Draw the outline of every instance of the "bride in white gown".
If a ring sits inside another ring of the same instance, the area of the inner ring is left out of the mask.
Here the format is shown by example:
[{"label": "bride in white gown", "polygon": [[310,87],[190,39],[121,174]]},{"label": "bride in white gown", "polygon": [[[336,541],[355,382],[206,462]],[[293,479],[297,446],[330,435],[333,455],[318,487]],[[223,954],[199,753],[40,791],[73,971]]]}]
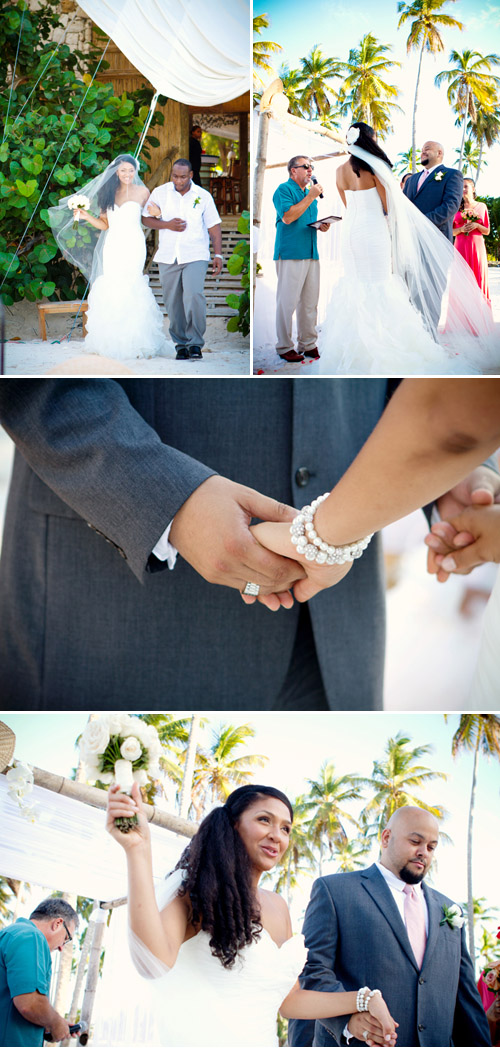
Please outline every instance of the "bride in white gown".
[{"label": "bride in white gown", "polygon": [[[375,1031],[372,1044],[396,1044],[395,1026],[379,991],[321,992],[301,990],[297,980],[307,958],[302,936],[293,937],[287,905],[278,895],[257,886],[263,872],[271,870],[281,860],[289,844],[293,815],[289,800],[280,791],[268,786],[248,785],[238,789],[204,819],[173,874],[165,882],[159,899],[154,896],[148,824],[137,785],[133,787],[132,797],[125,797],[116,786],[109,790],[107,829],[127,852],[129,883],[128,899],[132,958],[140,973],[150,981],[149,1007],[154,1009],[156,1030],[153,1043],[179,1048],[213,1046],[268,1048],[277,1044],[277,1012],[288,1018],[318,1018],[369,1011],[369,1029]],[[116,817],[129,816],[136,811],[139,818],[138,830],[123,834],[115,825]]]},{"label": "bride in white gown", "polygon": [[454,374],[481,373],[500,364],[500,344],[495,337],[490,310],[484,302],[469,268],[439,230],[402,194],[388,158],[378,145],[372,127],[358,121],[349,128],[346,137],[351,158],[337,170],[337,187],[347,210],[341,232],[344,275],[333,289],[322,331],[320,372],[324,374]]},{"label": "bride in white gown", "polygon": [[[73,219],[80,224],[84,220],[93,230],[78,228],[75,234],[67,207],[72,198],[65,198],[57,208],[48,209],[54,233],[64,255],[90,278],[91,288],[88,300],[87,333],[84,345],[85,352],[107,356],[117,360],[164,355],[168,350],[173,356],[174,346],[166,338],[163,327],[163,317],[143,272],[146,256],[146,246],[141,212],[151,194],[139,177],[137,160],[129,154],[122,154],[116,158],[100,176],[82,190],[89,206],[75,206],[72,212]],[[65,221],[60,225],[61,211]],[[98,218],[91,210],[99,211]]]}]

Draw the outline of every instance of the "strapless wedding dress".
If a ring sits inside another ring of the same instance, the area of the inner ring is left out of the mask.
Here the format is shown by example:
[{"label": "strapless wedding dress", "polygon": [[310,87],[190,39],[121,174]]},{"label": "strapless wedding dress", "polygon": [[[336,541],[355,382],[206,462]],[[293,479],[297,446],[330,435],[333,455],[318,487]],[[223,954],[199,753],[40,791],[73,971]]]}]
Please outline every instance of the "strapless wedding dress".
[{"label": "strapless wedding dress", "polygon": [[456,355],[450,355],[428,332],[419,313],[410,301],[405,283],[392,269],[391,239],[388,224],[377,189],[373,187],[367,190],[346,191],[346,216],[342,223],[342,256],[344,275],[333,289],[322,330],[319,346],[321,355],[320,372],[324,374],[366,374],[391,375],[479,373]]},{"label": "strapless wedding dress", "polygon": [[175,355],[175,347],[166,338],[163,328],[163,317],[143,272],[146,255],[146,244],[141,222],[142,209],[140,203],[131,200],[107,210],[109,228],[105,234],[102,261],[102,273],[93,282],[88,300],[87,327],[88,332],[84,345],[85,351],[123,360],[141,357],[149,358],[158,355]]},{"label": "strapless wedding dress", "polygon": [[157,1003],[157,1017],[158,1043],[169,1048],[213,1048],[259,1048],[269,1048],[278,1044],[277,1015],[279,1007],[292,988],[305,963],[307,955],[302,936],[293,937],[279,948],[266,931],[262,931],[259,939],[242,950],[233,967],[227,970],[211,952],[208,933],[200,932],[181,946],[175,965],[163,978],[154,981],[151,988]]}]

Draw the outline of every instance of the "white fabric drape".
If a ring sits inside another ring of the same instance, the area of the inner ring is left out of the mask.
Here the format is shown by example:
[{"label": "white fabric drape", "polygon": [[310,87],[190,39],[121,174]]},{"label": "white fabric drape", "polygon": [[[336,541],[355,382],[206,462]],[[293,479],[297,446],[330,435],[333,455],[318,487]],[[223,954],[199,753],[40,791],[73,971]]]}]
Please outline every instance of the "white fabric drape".
[{"label": "white fabric drape", "polygon": [[[35,786],[32,795],[37,805],[37,819],[32,824],[23,817],[16,802],[11,799],[7,791],[8,785],[4,775],[0,775],[0,874],[44,886],[51,890],[70,892],[102,901],[120,898],[127,894],[126,860],[121,848],[105,831],[105,811]],[[151,826],[153,856],[156,882],[160,882],[167,871],[173,868],[188,840],[158,826]]]},{"label": "white fabric drape", "polygon": [[185,104],[211,106],[233,99],[249,90],[250,21],[249,6],[246,0],[167,0],[96,0],[81,0],[80,5],[89,17],[108,35],[132,63],[154,86],[161,94]]}]

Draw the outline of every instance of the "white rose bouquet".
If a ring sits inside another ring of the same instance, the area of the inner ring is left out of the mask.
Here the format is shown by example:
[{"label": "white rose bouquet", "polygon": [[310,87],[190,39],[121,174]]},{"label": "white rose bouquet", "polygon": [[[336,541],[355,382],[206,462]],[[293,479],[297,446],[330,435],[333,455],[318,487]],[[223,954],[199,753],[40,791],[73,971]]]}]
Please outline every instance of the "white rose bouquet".
[{"label": "white rose bouquet", "polygon": [[[68,199],[67,204],[68,208],[73,211],[77,208],[82,208],[83,210],[88,211],[90,207],[90,202],[88,198],[85,194],[76,194]],[[77,228],[80,217],[78,213],[74,216],[73,229]]]},{"label": "white rose bouquet", "polygon": [[[123,793],[130,794],[133,783],[137,782],[140,786],[145,785],[149,776],[159,775],[159,760],[162,750],[156,729],[137,718],[124,713],[111,713],[89,722],[79,740],[81,758],[86,768],[88,779],[98,780],[106,784],[117,783]],[[115,820],[115,824],[124,833],[128,832],[138,824],[137,815],[130,818],[120,818]]]}]

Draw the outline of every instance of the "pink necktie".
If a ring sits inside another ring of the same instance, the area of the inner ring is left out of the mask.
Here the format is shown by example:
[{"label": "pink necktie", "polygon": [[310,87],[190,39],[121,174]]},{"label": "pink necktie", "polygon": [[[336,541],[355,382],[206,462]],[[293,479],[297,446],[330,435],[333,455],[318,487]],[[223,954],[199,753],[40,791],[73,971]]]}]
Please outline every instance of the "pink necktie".
[{"label": "pink necktie", "polygon": [[418,192],[421,188],[428,174],[428,171],[424,169],[419,179],[419,181],[417,186],[417,190]]},{"label": "pink necktie", "polygon": [[404,916],[407,933],[419,968],[419,970],[422,966],[426,945],[426,938],[425,917],[422,905],[412,885],[406,884],[403,890],[405,895],[404,906]]}]

